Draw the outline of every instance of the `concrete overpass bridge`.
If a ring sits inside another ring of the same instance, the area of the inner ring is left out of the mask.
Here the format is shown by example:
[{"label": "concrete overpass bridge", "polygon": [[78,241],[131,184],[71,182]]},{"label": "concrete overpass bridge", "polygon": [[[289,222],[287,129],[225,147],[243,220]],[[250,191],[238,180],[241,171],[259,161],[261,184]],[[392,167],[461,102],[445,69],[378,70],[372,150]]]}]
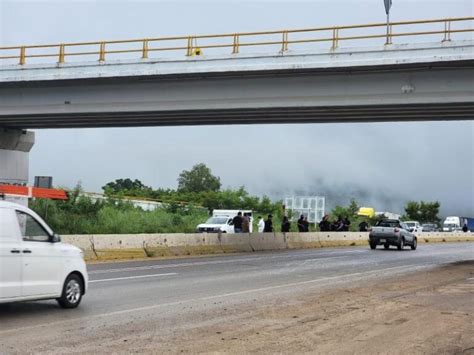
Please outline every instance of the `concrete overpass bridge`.
[{"label": "concrete overpass bridge", "polygon": [[[13,171],[12,164],[19,161],[17,151],[28,152],[35,139],[26,129],[57,128],[198,125],[284,123],[365,122],[471,120],[474,116],[474,48],[472,18],[424,21],[392,23],[387,35],[368,32],[382,28],[385,24],[378,24],[299,30],[133,40],[0,48],[0,130],[0,166],[9,167],[0,170],[0,180],[7,175],[4,171]],[[392,43],[408,36],[440,36],[437,41],[402,43]],[[309,46],[329,42],[330,50],[314,50]],[[412,29],[418,25],[441,26],[427,30]],[[262,46],[278,46],[278,51],[261,51]],[[183,51],[183,57],[164,55],[172,51]],[[340,46],[345,41],[357,42],[358,46]],[[16,64],[6,64],[2,61],[16,60]],[[241,53],[248,48],[260,50]],[[152,57],[152,53],[161,53],[161,57]],[[394,31],[408,26],[411,30]],[[232,49],[231,54],[218,51]],[[97,57],[84,62],[86,56]],[[369,33],[358,35],[359,29]],[[451,39],[455,35],[461,36],[458,40]],[[164,42],[176,45],[163,46]],[[277,41],[268,37],[277,36]],[[187,41],[184,46],[178,41]]]}]

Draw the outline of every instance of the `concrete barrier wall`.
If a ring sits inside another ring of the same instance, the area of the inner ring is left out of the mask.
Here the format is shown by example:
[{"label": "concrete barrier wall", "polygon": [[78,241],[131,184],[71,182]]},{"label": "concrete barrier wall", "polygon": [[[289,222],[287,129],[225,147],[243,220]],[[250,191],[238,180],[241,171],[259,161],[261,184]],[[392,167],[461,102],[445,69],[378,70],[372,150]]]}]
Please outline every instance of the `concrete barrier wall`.
[{"label": "concrete barrier wall", "polygon": [[[61,237],[63,241],[83,249],[87,260],[105,260],[176,256],[261,251],[291,249],[316,248],[325,247],[359,245],[368,245],[368,233],[358,232],[315,232],[313,233],[273,233],[209,234],[205,233],[199,234],[139,234],[107,235],[66,235]],[[474,241],[474,233],[422,233],[417,236],[420,243],[460,241]]]}]

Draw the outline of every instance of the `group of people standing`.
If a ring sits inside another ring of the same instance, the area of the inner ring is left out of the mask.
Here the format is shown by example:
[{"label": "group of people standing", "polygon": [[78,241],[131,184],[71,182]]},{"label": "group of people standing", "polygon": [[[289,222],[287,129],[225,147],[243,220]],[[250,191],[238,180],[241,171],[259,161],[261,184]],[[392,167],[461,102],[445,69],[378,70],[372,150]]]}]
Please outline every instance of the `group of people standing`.
[{"label": "group of people standing", "polygon": [[[267,232],[274,232],[272,216],[270,213],[265,221],[260,215],[258,218],[258,233]],[[309,223],[307,220],[307,218],[302,215],[298,222],[298,230],[301,232],[309,232]],[[285,233],[290,232],[291,224],[290,220],[287,216],[283,216],[281,227],[281,232]]]},{"label": "group of people standing", "polygon": [[347,217],[343,218],[340,216],[335,220],[331,222],[329,219],[329,215],[327,213],[320,222],[319,225],[320,232],[321,231],[325,232],[330,231],[349,231],[351,223]]},{"label": "group of people standing", "polygon": [[[351,223],[348,218],[339,216],[336,220],[330,221],[330,217],[327,213],[320,222],[319,225],[319,230],[323,232],[335,231],[340,232],[349,231]],[[243,217],[240,211],[233,219],[234,229],[235,233],[250,233],[250,217],[244,213]],[[258,233],[263,233],[274,232],[273,221],[273,217],[270,213],[265,221],[262,216],[258,216]],[[309,226],[310,224],[307,217],[303,215],[301,215],[297,222],[298,232],[309,232]],[[284,215],[281,225],[281,232],[290,232],[291,223],[288,217]],[[369,224],[364,221],[359,224],[359,231],[368,231]]]},{"label": "group of people standing", "polygon": [[250,217],[246,214],[245,213],[242,217],[242,212],[238,212],[237,217],[236,215],[233,219],[234,232],[237,233],[250,233]]}]

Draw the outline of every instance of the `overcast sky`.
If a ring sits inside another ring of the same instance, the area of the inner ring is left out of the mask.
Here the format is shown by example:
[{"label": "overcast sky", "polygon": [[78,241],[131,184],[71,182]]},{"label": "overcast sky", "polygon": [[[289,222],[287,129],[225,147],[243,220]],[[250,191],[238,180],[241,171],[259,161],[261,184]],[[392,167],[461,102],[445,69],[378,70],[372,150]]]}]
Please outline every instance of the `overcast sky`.
[{"label": "overcast sky", "polygon": [[[474,215],[474,122],[465,122],[273,125],[184,127],[113,129],[36,130],[36,144],[30,156],[31,175],[52,175],[56,185],[72,187],[80,180],[87,191],[98,191],[108,181],[127,177],[136,178],[153,187],[176,187],[178,173],[203,161],[220,177],[224,187],[246,186],[252,193],[280,198],[295,193],[327,195],[327,205],[348,202],[351,197],[358,197],[360,204],[372,206],[379,210],[401,211],[406,199],[441,201],[443,215],[452,214]],[[156,1],[119,0],[73,1],[40,1],[0,0],[0,45],[33,44],[194,34],[315,27],[385,21],[383,0],[233,1]],[[392,21],[449,17],[473,16],[473,0],[393,0]]]}]

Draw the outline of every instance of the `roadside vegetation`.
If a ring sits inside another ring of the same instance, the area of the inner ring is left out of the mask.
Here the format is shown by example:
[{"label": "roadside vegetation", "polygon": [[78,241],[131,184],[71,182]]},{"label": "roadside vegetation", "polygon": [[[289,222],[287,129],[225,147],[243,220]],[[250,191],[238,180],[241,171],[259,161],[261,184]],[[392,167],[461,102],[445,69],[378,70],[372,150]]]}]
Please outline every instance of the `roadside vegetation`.
[{"label": "roadside vegetation", "polygon": [[[267,196],[260,197],[250,195],[243,186],[237,189],[221,189],[220,178],[213,175],[210,169],[204,164],[197,164],[189,171],[185,170],[178,176],[178,189],[154,189],[138,180],[118,179],[103,186],[103,191],[107,198],[95,200],[89,197],[81,195],[82,191],[80,184],[68,193],[69,197],[68,201],[59,201],[38,199],[30,202],[30,207],[43,217],[56,232],[62,234],[126,234],[149,233],[194,233],[198,224],[205,222],[214,209],[237,209],[254,211],[254,230],[257,230],[257,216],[265,217],[269,214],[273,214],[273,223],[275,231],[280,231],[281,220],[284,214],[282,201],[273,201]],[[429,222],[438,223],[439,203],[409,201],[405,209],[404,220],[417,220],[421,223]],[[329,213],[331,221],[340,217],[350,220],[350,231],[357,231],[359,223],[365,220],[372,226],[377,222],[377,218],[368,219],[357,215],[359,205],[353,198],[348,206],[336,206]],[[151,211],[145,211],[129,202],[127,198],[144,199],[162,202],[164,207]],[[290,231],[297,231],[296,222],[292,222]],[[310,224],[310,231],[317,231],[318,227]],[[290,217],[298,217],[287,211]]]},{"label": "roadside vegetation", "polygon": [[134,207],[131,203],[116,199],[99,200],[95,201],[88,197],[80,196],[80,187],[69,193],[69,201],[58,201],[39,199],[30,202],[30,207],[46,220],[54,231],[61,234],[125,234],[148,233],[191,233],[195,231],[196,225],[207,218],[207,211],[193,206],[181,207],[170,206],[170,208],[157,209],[153,211],[144,211],[138,207]]}]

